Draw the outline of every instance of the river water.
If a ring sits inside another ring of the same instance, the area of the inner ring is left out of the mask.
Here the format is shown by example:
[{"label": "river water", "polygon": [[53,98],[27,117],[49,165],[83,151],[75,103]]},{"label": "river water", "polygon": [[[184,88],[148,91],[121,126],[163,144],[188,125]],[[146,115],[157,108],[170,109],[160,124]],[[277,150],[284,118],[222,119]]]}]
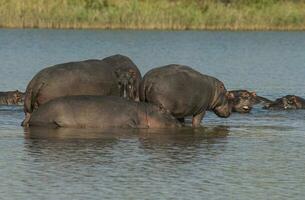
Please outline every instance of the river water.
[{"label": "river water", "polygon": [[[23,118],[22,106],[0,106],[0,199],[153,199],[305,199],[305,111],[267,111],[256,106],[251,114],[233,114],[227,119],[220,119],[212,113],[208,113],[203,120],[203,127],[198,129],[184,128],[180,130],[86,130],[64,129],[53,130],[35,129],[25,130],[19,125]],[[90,30],[33,30],[0,29],[0,91],[13,90],[25,90],[27,83],[42,68],[60,63],[95,58],[100,58],[119,53],[129,56],[138,66],[143,74],[153,67],[174,63],[189,65],[203,73],[214,76],[223,81],[228,89],[242,89],[255,90],[259,95],[274,99],[290,93],[305,97],[305,32],[236,32],[166,31],[112,31]]]}]

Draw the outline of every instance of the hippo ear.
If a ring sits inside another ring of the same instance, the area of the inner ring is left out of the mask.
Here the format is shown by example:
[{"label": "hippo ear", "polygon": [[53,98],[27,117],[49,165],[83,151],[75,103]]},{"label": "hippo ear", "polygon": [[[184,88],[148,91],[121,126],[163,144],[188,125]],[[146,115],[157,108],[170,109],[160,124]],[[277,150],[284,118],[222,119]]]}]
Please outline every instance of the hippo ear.
[{"label": "hippo ear", "polygon": [[235,98],[235,97],[234,93],[230,92],[227,92],[226,95],[229,100],[231,100]]}]

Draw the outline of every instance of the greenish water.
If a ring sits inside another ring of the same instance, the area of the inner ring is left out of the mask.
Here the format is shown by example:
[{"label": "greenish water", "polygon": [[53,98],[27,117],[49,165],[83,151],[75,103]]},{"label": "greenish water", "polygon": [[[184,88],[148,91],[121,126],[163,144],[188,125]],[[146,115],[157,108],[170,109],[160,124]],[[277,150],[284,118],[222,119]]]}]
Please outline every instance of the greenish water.
[{"label": "greenish water", "polygon": [[[73,129],[53,130],[36,129],[24,130],[19,125],[23,118],[22,107],[0,106],[0,199],[164,199],[303,199],[305,194],[305,156],[305,111],[266,111],[257,106],[251,114],[234,114],[228,119],[219,118],[212,113],[208,113],[203,121],[204,128],[196,129],[185,128],[180,130],[77,130]],[[187,64],[206,74],[212,75],[223,81],[228,89],[242,89],[255,90],[258,94],[273,99],[290,93],[305,97],[305,32],[198,32],[188,31],[174,32],[152,31],[112,31],[30,30],[0,29],[0,91],[17,89],[24,90],[29,81],[41,68],[63,62],[93,58],[101,58],[118,53],[130,56],[143,73],[154,67],[172,63]]]}]

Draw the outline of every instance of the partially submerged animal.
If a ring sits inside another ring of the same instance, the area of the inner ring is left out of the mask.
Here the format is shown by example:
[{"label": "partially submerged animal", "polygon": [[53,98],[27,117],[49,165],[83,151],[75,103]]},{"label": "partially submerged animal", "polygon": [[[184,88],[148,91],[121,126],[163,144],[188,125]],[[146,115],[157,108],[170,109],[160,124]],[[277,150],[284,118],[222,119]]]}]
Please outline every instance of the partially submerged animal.
[{"label": "partially submerged animal", "polygon": [[255,104],[259,104],[260,103],[265,104],[273,102],[269,100],[268,99],[257,95],[255,91],[251,92],[247,90],[231,90],[230,92],[229,90],[230,96],[231,96],[230,101],[232,104],[232,112],[245,113],[249,113],[252,109]]},{"label": "partially submerged animal", "polygon": [[173,116],[165,112],[155,105],[143,102],[139,102],[128,100],[114,96],[85,96],[69,96],[56,98],[42,105],[36,110],[32,114],[29,120],[29,126],[61,127],[72,128],[177,128],[182,126]]},{"label": "partially submerged animal", "polygon": [[24,101],[24,93],[19,91],[20,90],[14,90],[16,91],[12,91],[0,92],[0,105],[23,105]]},{"label": "partially submerged animal", "polygon": [[298,109],[305,109],[305,99],[301,97],[294,95],[286,95],[286,96],[279,98],[274,101],[267,104],[263,107],[264,109],[277,110],[281,110]]}]

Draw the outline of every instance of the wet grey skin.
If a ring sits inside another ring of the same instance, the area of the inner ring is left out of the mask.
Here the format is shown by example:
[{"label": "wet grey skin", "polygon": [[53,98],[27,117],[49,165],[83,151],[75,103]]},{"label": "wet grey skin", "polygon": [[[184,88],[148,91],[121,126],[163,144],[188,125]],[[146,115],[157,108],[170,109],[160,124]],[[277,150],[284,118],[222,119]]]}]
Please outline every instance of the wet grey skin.
[{"label": "wet grey skin", "polygon": [[25,119],[22,123],[23,126],[27,126],[31,113],[45,103],[55,98],[64,96],[83,95],[119,96],[128,99],[139,101],[139,86],[141,79],[141,74],[137,67],[128,57],[121,55],[112,55],[114,56],[107,57],[102,60],[88,60],[76,62],[72,62],[60,64],[46,68],[37,73],[29,83],[26,90],[24,104]]},{"label": "wet grey skin", "polygon": [[285,96],[277,99],[273,102],[269,102],[271,103],[265,105],[264,108],[264,109],[277,110],[288,110],[301,109],[305,109],[305,99],[301,97],[293,95],[287,95]]},{"label": "wet grey skin", "polygon": [[155,68],[146,73],[141,82],[140,87],[140,100],[146,102],[152,103],[167,111],[182,122],[184,122],[184,118],[188,116],[192,116],[192,123],[193,127],[199,127],[206,111],[211,109],[218,117],[229,117],[231,113],[231,105],[229,102],[229,95],[223,83],[214,77],[202,74],[200,72],[196,71],[190,67],[176,64],[172,64],[166,66]]},{"label": "wet grey skin", "polygon": [[13,91],[0,92],[0,105],[23,105],[24,101],[24,93],[17,90]]},{"label": "wet grey skin", "polygon": [[262,97],[257,95],[255,91],[251,92],[247,90],[232,90],[230,91],[229,92],[231,97],[230,101],[232,104],[232,112],[244,113],[248,113],[251,112],[252,109],[255,104],[261,104],[259,103],[266,104],[271,102],[273,101],[266,99],[268,98]]},{"label": "wet grey skin", "polygon": [[51,100],[45,104],[41,105],[38,109],[33,112],[28,123],[30,127],[53,127],[60,128],[58,127],[73,128],[178,128],[182,126],[179,121],[169,114],[165,112],[156,106],[145,102],[138,102],[124,99],[120,97],[112,96],[71,96],[61,97]]}]

